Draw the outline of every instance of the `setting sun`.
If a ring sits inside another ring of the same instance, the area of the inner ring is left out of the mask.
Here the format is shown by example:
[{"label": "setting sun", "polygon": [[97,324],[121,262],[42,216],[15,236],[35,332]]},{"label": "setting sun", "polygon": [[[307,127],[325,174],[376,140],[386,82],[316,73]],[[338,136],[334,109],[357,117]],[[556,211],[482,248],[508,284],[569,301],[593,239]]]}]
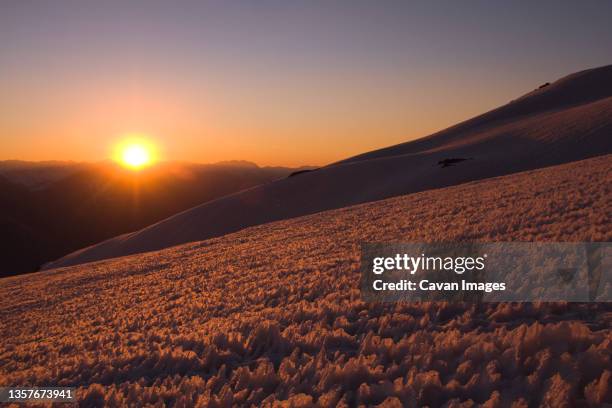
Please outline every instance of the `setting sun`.
[{"label": "setting sun", "polygon": [[135,170],[138,170],[151,164],[155,161],[153,145],[148,141],[144,139],[127,139],[120,143],[116,147],[115,160],[125,167]]},{"label": "setting sun", "polygon": [[122,158],[122,162],[127,166],[134,168],[138,168],[142,167],[150,162],[150,157],[149,153],[144,146],[138,145],[133,145],[126,148],[123,153]]}]

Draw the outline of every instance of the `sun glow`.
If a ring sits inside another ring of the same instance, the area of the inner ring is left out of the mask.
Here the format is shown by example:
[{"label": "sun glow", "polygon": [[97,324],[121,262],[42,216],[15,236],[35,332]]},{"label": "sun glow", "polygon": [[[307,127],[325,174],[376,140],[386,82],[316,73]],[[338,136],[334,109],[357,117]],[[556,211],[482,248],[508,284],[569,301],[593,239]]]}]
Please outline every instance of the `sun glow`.
[{"label": "sun glow", "polygon": [[130,146],[124,150],[122,158],[123,162],[128,166],[135,168],[141,167],[149,163],[150,159],[149,153],[147,151],[143,146],[138,145]]},{"label": "sun glow", "polygon": [[151,142],[144,139],[127,139],[117,145],[115,155],[115,160],[125,167],[135,170],[138,170],[152,164],[155,160],[155,150]]}]

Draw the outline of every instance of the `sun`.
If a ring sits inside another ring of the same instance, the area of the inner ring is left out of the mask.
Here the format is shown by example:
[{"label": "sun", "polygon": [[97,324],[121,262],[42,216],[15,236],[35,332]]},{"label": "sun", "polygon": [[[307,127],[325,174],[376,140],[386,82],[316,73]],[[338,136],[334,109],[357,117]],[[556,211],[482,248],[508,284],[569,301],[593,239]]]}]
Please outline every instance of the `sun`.
[{"label": "sun", "polygon": [[115,160],[123,166],[133,170],[139,170],[154,163],[155,150],[152,143],[150,141],[143,139],[126,139],[118,144],[116,147]]},{"label": "sun", "polygon": [[122,160],[123,164],[129,167],[134,168],[140,168],[150,163],[151,159],[150,154],[144,146],[140,145],[130,145],[125,148],[122,154]]}]

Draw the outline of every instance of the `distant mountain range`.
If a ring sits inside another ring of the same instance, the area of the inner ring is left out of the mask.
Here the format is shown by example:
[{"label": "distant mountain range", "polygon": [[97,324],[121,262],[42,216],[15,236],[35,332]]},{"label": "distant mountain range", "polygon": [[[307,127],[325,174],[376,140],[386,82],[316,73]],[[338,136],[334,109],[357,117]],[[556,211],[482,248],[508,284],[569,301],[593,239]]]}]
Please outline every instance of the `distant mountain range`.
[{"label": "distant mountain range", "polygon": [[138,172],[127,170],[111,162],[96,163],[11,161],[0,161],[0,243],[3,255],[0,264],[0,276],[4,276],[37,270],[44,264],[77,249],[126,232],[133,231],[204,202],[248,188],[282,178],[306,168],[262,167],[247,161],[232,161],[213,164],[161,163]]},{"label": "distant mountain range", "polygon": [[43,189],[48,186],[59,180],[86,168],[88,164],[62,161],[45,161],[35,162],[16,160],[7,160],[5,161],[0,161],[0,175],[10,181],[32,190],[36,190]]},{"label": "distant mountain range", "polygon": [[[52,268],[156,250],[180,244],[224,235],[247,227],[377,200],[545,167],[612,153],[612,65],[578,72],[536,89],[503,106],[424,138],[366,153],[311,171],[294,172],[290,177],[211,201],[135,232],[120,236],[74,253],[47,266]],[[566,204],[563,197],[559,197],[559,211],[563,211]]]}]

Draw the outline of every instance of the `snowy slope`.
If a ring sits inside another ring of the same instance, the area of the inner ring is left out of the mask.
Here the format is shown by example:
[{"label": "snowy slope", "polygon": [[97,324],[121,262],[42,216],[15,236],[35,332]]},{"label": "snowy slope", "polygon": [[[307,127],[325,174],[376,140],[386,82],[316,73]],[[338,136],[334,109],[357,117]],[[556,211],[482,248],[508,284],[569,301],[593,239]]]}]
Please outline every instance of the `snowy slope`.
[{"label": "snowy slope", "polygon": [[[226,234],[250,226],[409,193],[459,184],[468,181],[486,178],[578,160],[612,152],[612,65],[573,74],[546,87],[532,92],[500,108],[425,138],[358,156],[317,170],[268,184],[201,205],[136,232],[124,235],[71,254],[46,266],[52,268],[158,249]],[[468,159],[447,167],[438,166],[439,161],[458,158]]]},{"label": "snowy slope", "polygon": [[561,303],[454,305],[439,303],[413,304],[366,304],[359,299],[359,243],[363,241],[611,241],[612,154],[579,162],[441,189],[418,193],[249,228],[233,234],[154,252],[0,280],[0,385],[75,385],[83,406],[165,404],[179,406],[271,406],[276,401],[285,401],[286,406],[354,406],[384,403],[388,406],[470,406],[487,402],[489,406],[565,406],[601,406],[612,401],[612,307],[606,303],[580,304]]}]

